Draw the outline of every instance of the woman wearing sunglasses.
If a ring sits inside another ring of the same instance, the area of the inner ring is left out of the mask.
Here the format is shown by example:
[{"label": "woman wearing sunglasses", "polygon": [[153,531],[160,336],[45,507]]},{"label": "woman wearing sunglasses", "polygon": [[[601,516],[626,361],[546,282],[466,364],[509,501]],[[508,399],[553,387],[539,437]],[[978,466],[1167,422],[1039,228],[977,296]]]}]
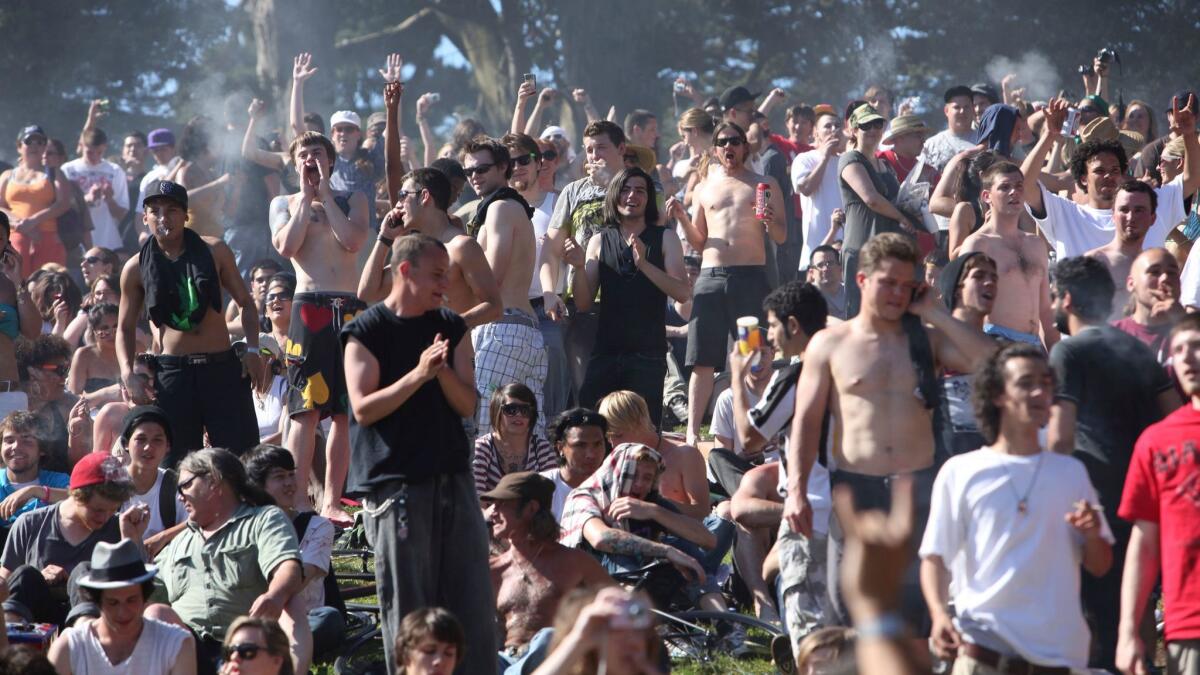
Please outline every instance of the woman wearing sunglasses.
[{"label": "woman wearing sunglasses", "polygon": [[91,306],[87,313],[88,325],[94,340],[93,344],[82,346],[75,351],[66,382],[67,390],[86,399],[89,407],[98,408],[109,402],[121,400],[119,381],[120,371],[116,353],[115,337],[118,317],[118,308],[116,304],[104,303]]},{"label": "woman wearing sunglasses", "polygon": [[475,446],[474,463],[474,476],[478,495],[492,490],[504,475],[515,472],[530,471],[540,472],[554,468],[557,464],[557,456],[548,442],[533,431],[533,424],[538,415],[535,394],[526,386],[519,383],[511,383],[495,390],[490,401],[491,431],[477,439]]},{"label": "woman wearing sunglasses", "polygon": [[295,671],[290,654],[287,635],[276,621],[244,616],[235,620],[227,632],[222,648],[223,664],[220,671],[221,675],[294,675]]},{"label": "woman wearing sunglasses", "polygon": [[42,468],[65,473],[70,471],[71,466],[90,450],[92,429],[86,401],[67,391],[64,385],[69,371],[70,348],[61,338],[51,335],[41,335],[36,340],[19,342],[16,355],[22,386],[28,398],[28,410],[36,415],[43,425],[45,435],[42,439]]},{"label": "woman wearing sunglasses", "polygon": [[896,232],[915,238],[917,230],[909,218],[899,211],[893,203],[899,193],[899,182],[888,164],[876,155],[887,121],[870,104],[864,103],[853,109],[848,122],[853,132],[854,147],[841,154],[838,163],[839,182],[845,214],[843,254],[848,316],[856,315],[860,298],[856,278],[859,251],[870,237],[887,232]]},{"label": "woman wearing sunglasses", "polygon": [[0,175],[0,209],[8,214],[12,228],[11,243],[22,258],[22,275],[26,277],[46,263],[66,264],[66,251],[59,237],[56,218],[68,209],[70,192],[65,178],[59,173],[53,179],[47,174],[43,159],[48,137],[40,126],[32,125],[24,128],[17,140],[18,166]]}]

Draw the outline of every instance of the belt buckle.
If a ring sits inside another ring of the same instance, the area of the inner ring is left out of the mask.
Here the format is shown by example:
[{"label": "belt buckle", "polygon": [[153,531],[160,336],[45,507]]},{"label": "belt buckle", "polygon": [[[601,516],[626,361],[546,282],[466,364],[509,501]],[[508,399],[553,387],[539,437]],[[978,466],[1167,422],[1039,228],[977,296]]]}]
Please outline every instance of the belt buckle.
[{"label": "belt buckle", "polygon": [[206,354],[194,354],[189,356],[188,360],[191,365],[204,365],[208,364],[209,360],[209,356]]}]

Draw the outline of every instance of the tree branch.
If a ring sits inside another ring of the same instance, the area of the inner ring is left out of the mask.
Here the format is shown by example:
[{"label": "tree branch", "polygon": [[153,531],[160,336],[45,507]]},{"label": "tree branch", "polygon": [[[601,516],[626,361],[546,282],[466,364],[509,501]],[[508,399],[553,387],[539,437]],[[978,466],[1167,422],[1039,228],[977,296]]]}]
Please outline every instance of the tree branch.
[{"label": "tree branch", "polygon": [[404,32],[411,28],[419,21],[428,17],[433,13],[433,8],[426,7],[395,25],[375,32],[344,39],[337,41],[334,46],[340,49],[365,43]]}]

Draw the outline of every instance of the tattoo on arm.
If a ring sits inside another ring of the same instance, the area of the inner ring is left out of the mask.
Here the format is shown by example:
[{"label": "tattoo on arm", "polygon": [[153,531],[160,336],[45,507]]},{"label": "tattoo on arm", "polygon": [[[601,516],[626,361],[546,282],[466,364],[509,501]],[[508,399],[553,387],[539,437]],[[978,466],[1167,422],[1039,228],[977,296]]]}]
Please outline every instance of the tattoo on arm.
[{"label": "tattoo on arm", "polygon": [[610,528],[603,533],[597,542],[596,549],[614,554],[625,555],[640,555],[650,557],[665,557],[667,550],[665,545],[654,542],[621,530]]}]

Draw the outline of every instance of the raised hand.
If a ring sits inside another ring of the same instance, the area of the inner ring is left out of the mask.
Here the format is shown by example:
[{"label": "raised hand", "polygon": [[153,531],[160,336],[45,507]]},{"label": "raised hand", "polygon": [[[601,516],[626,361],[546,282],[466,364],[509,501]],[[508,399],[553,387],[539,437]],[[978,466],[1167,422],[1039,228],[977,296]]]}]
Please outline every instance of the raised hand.
[{"label": "raised hand", "polygon": [[261,99],[253,98],[248,109],[248,114],[251,120],[255,120],[256,121],[262,118],[265,111],[265,104]]},{"label": "raised hand", "polygon": [[432,106],[434,102],[434,97],[432,93],[425,93],[418,98],[416,106],[416,113],[418,118],[424,117]]},{"label": "raised hand", "polygon": [[384,100],[386,108],[393,109],[398,107],[402,98],[403,88],[403,84],[398,81],[390,81],[385,84],[384,91]]},{"label": "raised hand", "polygon": [[523,81],[518,90],[517,97],[519,102],[523,104],[529,99],[534,97],[536,94],[536,86],[531,81]]},{"label": "raised hand", "polygon": [[385,81],[389,83],[400,82],[403,60],[399,54],[391,53],[386,59],[384,68],[378,71]]},{"label": "raised hand", "polygon": [[318,69],[312,66],[312,57],[310,53],[301,53],[294,58],[293,67],[293,80],[297,82],[303,82],[309,79],[316,73]]},{"label": "raised hand", "polygon": [[1043,112],[1045,120],[1043,126],[1045,130],[1044,134],[1054,139],[1060,136],[1063,123],[1066,118],[1068,109],[1068,102],[1062,98],[1055,97],[1050,100]]},{"label": "raised hand", "polygon": [[538,102],[542,105],[547,105],[551,103],[555,97],[557,93],[555,89],[548,87],[542,89],[538,96]]},{"label": "raised hand", "polygon": [[1195,94],[1189,94],[1186,101],[1180,101],[1177,96],[1172,98],[1171,132],[1181,136],[1196,133],[1196,116],[1198,108]]},{"label": "raised hand", "polygon": [[583,104],[589,101],[589,94],[584,88],[576,88],[572,90],[572,97],[575,102]]}]

